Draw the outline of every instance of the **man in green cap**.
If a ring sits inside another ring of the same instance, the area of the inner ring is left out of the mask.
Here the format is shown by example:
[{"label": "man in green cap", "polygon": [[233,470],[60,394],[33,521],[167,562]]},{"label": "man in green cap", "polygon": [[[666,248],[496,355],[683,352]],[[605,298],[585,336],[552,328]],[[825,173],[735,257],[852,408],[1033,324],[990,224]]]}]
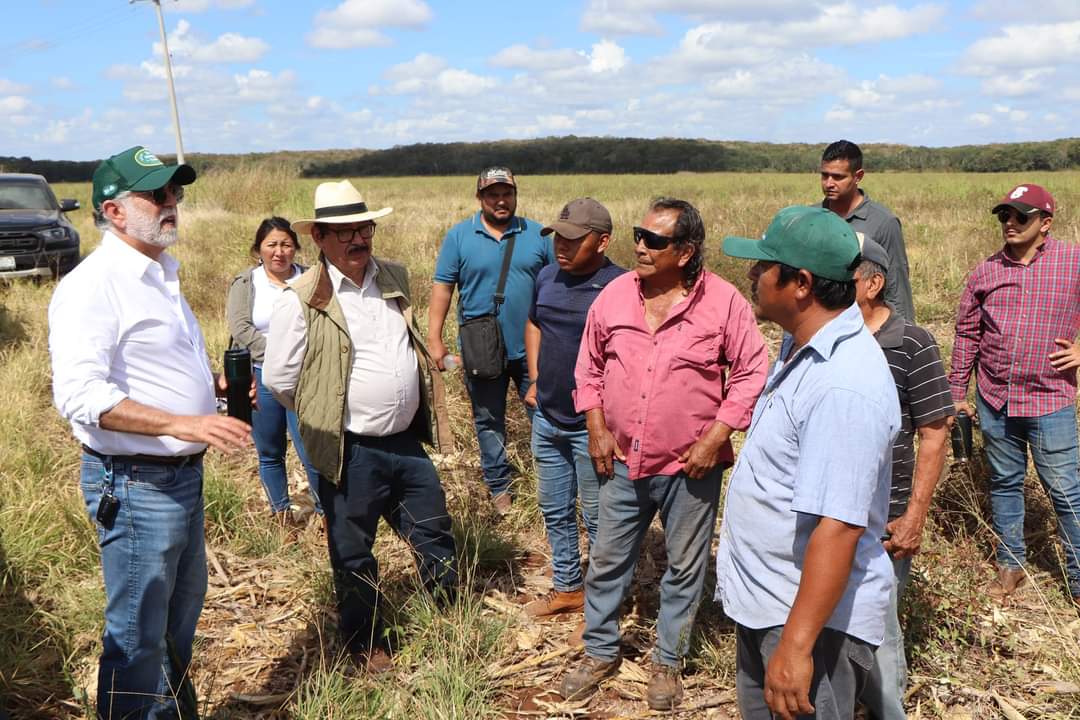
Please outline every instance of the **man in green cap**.
[{"label": "man in green cap", "polygon": [[230,452],[250,443],[250,427],[240,420],[216,415],[215,387],[201,330],[178,285],[178,262],[164,251],[177,240],[177,206],[196,173],[189,165],[166,165],[140,146],[103,160],[94,173],[92,198],[97,226],[104,232],[101,245],[59,283],[48,309],[54,402],[82,446],[81,491],[98,536],[106,595],[105,624],[98,676],[97,711],[99,718],[197,718],[196,699],[190,679],[192,644],[207,585],[202,493],[203,457],[208,445]]},{"label": "man in green cap", "polygon": [[[858,238],[844,220],[825,208],[789,207],[779,212],[760,240],[727,237],[722,248],[727,255],[756,260],[749,273],[758,318],[773,321],[785,331],[779,354],[753,412],[753,421],[731,476],[717,556],[717,598],[737,625],[737,690],[741,715],[746,720],[793,717],[814,713],[819,718],[852,718],[859,693],[865,684],[884,633],[893,570],[881,542],[887,517],[893,440],[901,422],[896,390],[882,351],[866,327],[855,299],[854,271],[861,260]],[[843,425],[856,418],[858,432]]]}]

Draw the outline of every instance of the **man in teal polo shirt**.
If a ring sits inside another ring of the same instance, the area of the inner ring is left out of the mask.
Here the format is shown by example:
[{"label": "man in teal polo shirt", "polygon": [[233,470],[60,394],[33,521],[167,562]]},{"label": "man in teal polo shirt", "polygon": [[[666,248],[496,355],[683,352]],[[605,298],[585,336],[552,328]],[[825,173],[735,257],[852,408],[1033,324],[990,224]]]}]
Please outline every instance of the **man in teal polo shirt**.
[{"label": "man in teal polo shirt", "polygon": [[554,261],[551,240],[540,235],[541,223],[516,216],[517,188],[513,173],[506,167],[491,167],[481,173],[477,182],[478,213],[451,228],[443,241],[437,261],[429,308],[428,347],[441,369],[445,369],[443,360],[448,352],[443,340],[443,329],[455,286],[459,289],[458,322],[494,312],[494,298],[507,240],[514,236],[513,252],[504,290],[505,300],[498,312],[498,321],[506,349],[507,367],[499,377],[490,380],[465,377],[466,387],[470,397],[480,451],[483,476],[500,514],[505,514],[511,507],[510,466],[506,455],[505,409],[509,381],[513,380],[519,397],[524,398],[530,384],[525,356],[524,331],[536,277],[542,267]]}]

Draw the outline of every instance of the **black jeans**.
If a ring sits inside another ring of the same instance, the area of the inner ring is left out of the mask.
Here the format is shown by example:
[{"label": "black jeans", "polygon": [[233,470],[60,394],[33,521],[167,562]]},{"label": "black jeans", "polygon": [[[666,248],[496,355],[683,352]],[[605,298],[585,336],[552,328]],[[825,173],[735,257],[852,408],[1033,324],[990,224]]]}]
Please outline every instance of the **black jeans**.
[{"label": "black jeans", "polygon": [[339,629],[350,652],[361,652],[377,645],[385,645],[379,610],[381,595],[378,584],[378,566],[372,550],[380,517],[412,545],[424,588],[442,602],[454,600],[458,580],[453,536],[444,493],[435,469],[419,441],[410,430],[387,437],[359,436],[346,433],[342,478],[336,485],[319,476],[319,495],[327,522],[329,552],[339,612]]}]

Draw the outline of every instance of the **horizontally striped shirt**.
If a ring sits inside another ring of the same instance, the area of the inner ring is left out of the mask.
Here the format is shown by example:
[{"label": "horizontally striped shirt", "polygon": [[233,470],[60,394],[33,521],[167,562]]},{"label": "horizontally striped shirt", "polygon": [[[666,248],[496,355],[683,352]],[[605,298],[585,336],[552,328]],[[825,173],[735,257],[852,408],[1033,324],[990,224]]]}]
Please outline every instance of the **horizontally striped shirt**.
[{"label": "horizontally striped shirt", "polygon": [[901,414],[901,428],[894,440],[889,515],[889,521],[904,515],[911,496],[915,463],[914,436],[918,428],[955,414],[955,408],[937,344],[931,333],[904,320],[903,316],[890,307],[890,317],[874,335],[884,353],[897,389]]},{"label": "horizontally striped shirt", "polygon": [[1048,355],[1061,349],[1054,343],[1055,337],[1075,341],[1080,327],[1080,247],[1048,238],[1028,265],[1015,262],[1003,249],[978,265],[969,276],[959,307],[949,380],[954,401],[965,401],[971,371],[978,362],[977,390],[987,404],[1011,417],[1038,417],[1055,412],[1075,402],[1077,391],[1077,370],[1057,371],[1051,365]]}]

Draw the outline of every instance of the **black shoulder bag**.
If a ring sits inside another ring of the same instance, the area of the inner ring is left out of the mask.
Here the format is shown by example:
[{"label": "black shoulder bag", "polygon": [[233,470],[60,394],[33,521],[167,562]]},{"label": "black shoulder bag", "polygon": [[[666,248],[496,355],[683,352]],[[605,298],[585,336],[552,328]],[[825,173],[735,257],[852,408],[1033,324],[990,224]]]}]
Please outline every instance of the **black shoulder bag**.
[{"label": "black shoulder bag", "polygon": [[459,335],[462,364],[466,375],[471,378],[488,380],[497,378],[505,371],[507,364],[505,345],[497,318],[501,306],[505,299],[504,290],[514,248],[516,233],[506,241],[500,272],[494,297],[494,312],[462,321],[459,327]]}]

